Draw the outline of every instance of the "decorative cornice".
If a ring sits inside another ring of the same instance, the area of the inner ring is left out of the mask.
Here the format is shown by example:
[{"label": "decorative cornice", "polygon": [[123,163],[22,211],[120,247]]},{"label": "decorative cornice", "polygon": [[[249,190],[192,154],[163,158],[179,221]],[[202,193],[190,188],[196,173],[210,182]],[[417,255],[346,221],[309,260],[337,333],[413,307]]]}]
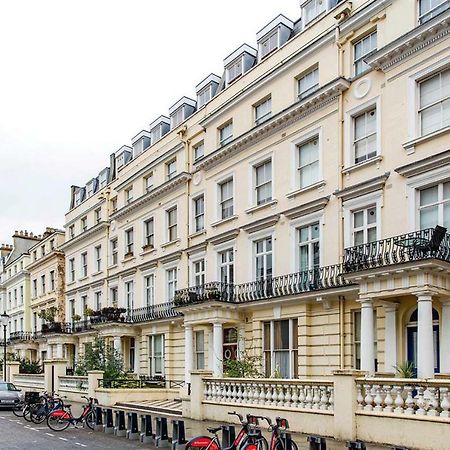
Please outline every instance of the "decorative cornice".
[{"label": "decorative cornice", "polygon": [[297,218],[303,216],[319,211],[323,210],[327,204],[331,196],[326,196],[298,206],[282,212],[283,215],[292,220]]},{"label": "decorative cornice", "polygon": [[345,201],[382,189],[390,175],[390,172],[386,172],[386,173],[382,175],[343,189],[341,190],[336,190],[334,193],[335,196]]},{"label": "decorative cornice", "polygon": [[324,86],[306,98],[299,101],[274,116],[262,124],[255,127],[233,140],[230,144],[220,148],[205,157],[196,165],[196,169],[200,169],[207,170],[215,166],[224,160],[237,154],[241,151],[269,136],[328,105],[338,98],[341,93],[349,88],[350,82],[343,78],[338,78]]},{"label": "decorative cornice", "polygon": [[92,227],[84,232],[76,236],[75,237],[59,246],[59,250],[65,251],[90,236],[94,235],[99,232],[109,227],[109,223],[105,221],[101,221],[101,222]]},{"label": "decorative cornice", "polygon": [[27,266],[27,270],[30,271],[42,264],[43,264],[49,261],[50,259],[55,258],[56,262],[58,262],[58,257],[61,257],[60,256],[64,257],[64,252],[58,249],[55,249],[50,252],[46,254],[42,257],[35,261],[34,261]]},{"label": "decorative cornice", "polygon": [[208,242],[212,244],[213,245],[218,245],[232,240],[236,238],[238,235],[240,231],[239,229],[234,229],[229,231],[228,231],[212,237],[208,239]]},{"label": "decorative cornice", "polygon": [[191,247],[189,247],[186,251],[187,255],[190,256],[194,255],[198,253],[206,251],[207,247],[207,242],[203,242]]},{"label": "decorative cornice", "polygon": [[376,69],[380,69],[386,72],[390,70],[407,59],[413,56],[427,48],[435,45],[442,39],[447,37],[450,33],[449,22],[450,24],[450,9],[449,9],[400,37],[369,56],[365,60],[370,66]]},{"label": "decorative cornice", "polygon": [[185,183],[191,179],[191,175],[186,172],[182,172],[171,180],[167,181],[158,187],[145,194],[128,205],[118,210],[118,211],[111,215],[111,220],[116,220],[120,219],[124,217],[133,211],[166,194],[175,190]]},{"label": "decorative cornice", "polygon": [[[102,199],[101,200],[87,208],[88,209],[83,209],[80,213],[69,221],[65,222],[64,228],[67,228],[74,223],[83,217],[86,216],[89,212],[93,211],[103,204],[106,200]],[[99,191],[94,194],[95,195],[101,195],[103,191]],[[76,207],[80,207],[83,203],[79,205]],[[72,209],[66,215],[70,213],[70,212],[74,210]]]},{"label": "decorative cornice", "polygon": [[159,262],[164,265],[172,262],[181,259],[182,253],[181,251],[177,251],[163,257],[159,259]]},{"label": "decorative cornice", "polygon": [[135,267],[131,268],[130,268],[123,270],[125,271],[120,272],[120,277],[123,278],[127,277],[136,273],[137,272],[137,268]]},{"label": "decorative cornice", "polygon": [[242,226],[241,229],[249,234],[251,234],[267,228],[269,228],[275,225],[278,221],[280,217],[280,214],[275,214],[259,220]]},{"label": "decorative cornice", "polygon": [[394,170],[399,174],[407,178],[409,178],[434,169],[450,164],[450,150],[446,150],[446,151],[433,155],[397,168]]}]

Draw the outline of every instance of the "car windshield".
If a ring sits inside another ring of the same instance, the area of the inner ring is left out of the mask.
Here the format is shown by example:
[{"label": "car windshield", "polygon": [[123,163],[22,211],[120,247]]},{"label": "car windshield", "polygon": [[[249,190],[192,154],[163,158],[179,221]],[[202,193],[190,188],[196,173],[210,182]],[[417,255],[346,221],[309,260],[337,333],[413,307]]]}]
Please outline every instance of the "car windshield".
[{"label": "car windshield", "polygon": [[13,383],[0,383],[0,391],[15,391],[17,390]]}]

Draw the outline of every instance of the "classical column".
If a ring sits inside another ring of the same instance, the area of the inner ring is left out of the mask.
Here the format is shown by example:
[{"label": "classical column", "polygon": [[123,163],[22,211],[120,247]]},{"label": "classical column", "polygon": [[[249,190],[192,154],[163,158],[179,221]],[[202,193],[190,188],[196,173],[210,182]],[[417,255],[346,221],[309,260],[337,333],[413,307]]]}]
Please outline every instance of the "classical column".
[{"label": "classical column", "polygon": [[362,299],[361,302],[361,370],[367,371],[371,375],[375,373],[375,365],[374,342],[374,318],[373,301],[370,299]]},{"label": "classical column", "polygon": [[395,372],[395,367],[397,364],[397,341],[396,312],[399,305],[395,303],[394,303],[384,305],[385,313],[385,372]]},{"label": "classical column", "polygon": [[213,335],[213,331],[212,327],[209,327],[208,332],[208,370],[213,371],[214,367],[214,350]]},{"label": "classical column", "polygon": [[118,353],[122,354],[121,339],[121,337],[119,336],[114,336],[113,339],[113,344],[114,348]]},{"label": "classical column", "polygon": [[441,334],[440,349],[440,373],[450,374],[450,298],[442,299],[442,311],[440,329]]},{"label": "classical column", "polygon": [[238,334],[237,339],[237,358],[240,360],[244,359],[245,355],[245,326],[243,325],[239,325],[237,331]]},{"label": "classical column", "polygon": [[185,325],[185,382],[190,384],[191,378],[191,372],[193,369],[193,344],[194,346],[193,337],[193,330],[192,325]]},{"label": "classical column", "polygon": [[434,378],[434,352],[433,331],[432,308],[432,297],[431,293],[426,292],[417,294],[418,310],[418,323],[417,346],[417,374],[419,378]]},{"label": "classical column", "polygon": [[56,358],[58,359],[62,359],[64,358],[63,351],[63,345],[62,343],[58,343],[56,346]]},{"label": "classical column", "polygon": [[213,326],[213,373],[214,377],[223,377],[223,328],[222,323],[214,323]]}]

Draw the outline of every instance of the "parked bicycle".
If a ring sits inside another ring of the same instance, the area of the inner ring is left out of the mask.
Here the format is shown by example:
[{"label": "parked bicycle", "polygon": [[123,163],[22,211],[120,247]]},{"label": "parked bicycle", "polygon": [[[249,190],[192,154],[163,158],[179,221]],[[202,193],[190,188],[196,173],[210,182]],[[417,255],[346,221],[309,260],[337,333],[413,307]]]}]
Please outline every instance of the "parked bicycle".
[{"label": "parked bicycle", "polygon": [[39,399],[39,403],[33,405],[30,409],[30,418],[33,423],[39,424],[45,421],[49,413],[53,411],[63,409],[64,405],[62,398],[57,395],[50,395],[44,392]]},{"label": "parked bicycle", "polygon": [[[280,417],[276,417],[274,425],[270,418],[265,416],[256,416],[260,419],[265,420],[268,424],[268,429],[271,433],[271,437],[269,446],[269,450],[298,450],[298,445],[289,437],[283,438],[283,432],[285,432],[289,429],[289,425],[288,420]],[[288,438],[290,442],[290,449],[287,443]]]},{"label": "parked bicycle", "polygon": [[[242,427],[230,447],[223,449],[217,433],[223,428],[221,427],[212,427],[206,429],[214,436],[198,436],[190,440],[186,445],[186,450],[192,449],[199,450],[244,450],[245,447],[248,450],[269,450],[268,442],[262,435],[258,427],[258,420],[256,416],[251,415],[247,415],[245,421],[242,415],[234,411],[235,412],[228,412],[229,415],[233,415],[238,417]],[[253,448],[249,447],[250,443]]]},{"label": "parked bicycle", "polygon": [[38,392],[26,392],[23,401],[15,405],[12,410],[13,414],[18,417],[23,417],[26,421],[31,421],[30,416],[31,410],[35,404],[39,403],[39,398],[40,396]]},{"label": "parked bicycle", "polygon": [[85,423],[89,428],[93,430],[96,422],[96,413],[95,406],[97,402],[95,399],[82,396],[87,401],[80,416],[78,417],[74,417],[71,411],[71,404],[66,404],[60,409],[52,411],[47,415],[47,424],[50,429],[54,431],[62,431],[69,427],[70,424],[76,427],[81,424]]}]

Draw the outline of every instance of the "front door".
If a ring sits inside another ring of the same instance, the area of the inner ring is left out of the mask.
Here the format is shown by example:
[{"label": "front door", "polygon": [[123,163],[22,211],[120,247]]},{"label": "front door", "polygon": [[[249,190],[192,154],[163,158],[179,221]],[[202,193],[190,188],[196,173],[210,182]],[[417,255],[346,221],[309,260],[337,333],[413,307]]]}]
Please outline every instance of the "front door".
[{"label": "front door", "polygon": [[[418,334],[417,317],[417,308],[412,314],[409,322],[407,325],[407,358],[408,362],[413,363],[414,367],[415,376],[417,376],[417,338]],[[437,310],[433,309],[433,330],[434,352],[434,369],[435,373],[440,373],[440,361],[439,354],[440,356],[439,343],[439,316]]]},{"label": "front door", "polygon": [[222,331],[224,332],[223,347],[223,361],[230,360],[237,360],[237,328],[226,328]]}]

